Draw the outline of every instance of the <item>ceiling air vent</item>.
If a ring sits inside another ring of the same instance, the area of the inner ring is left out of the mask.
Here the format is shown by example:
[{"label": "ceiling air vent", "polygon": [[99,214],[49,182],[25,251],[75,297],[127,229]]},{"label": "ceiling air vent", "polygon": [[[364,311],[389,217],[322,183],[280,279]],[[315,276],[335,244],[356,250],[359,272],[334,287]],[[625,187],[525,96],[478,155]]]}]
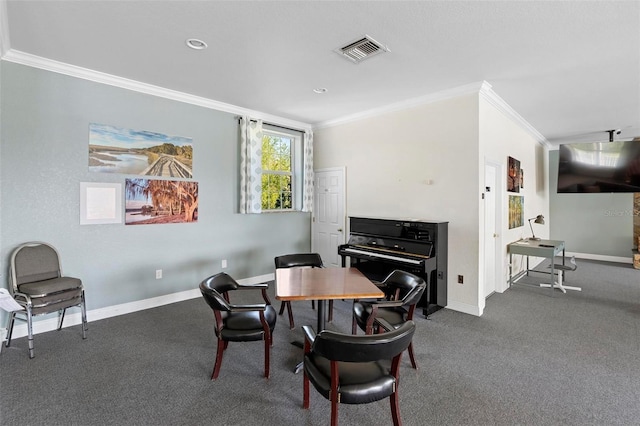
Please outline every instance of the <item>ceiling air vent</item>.
[{"label": "ceiling air vent", "polygon": [[368,36],[366,34],[364,37],[348,44],[346,46],[336,49],[336,52],[355,63],[359,63],[363,60],[384,52],[389,51],[389,49]]}]

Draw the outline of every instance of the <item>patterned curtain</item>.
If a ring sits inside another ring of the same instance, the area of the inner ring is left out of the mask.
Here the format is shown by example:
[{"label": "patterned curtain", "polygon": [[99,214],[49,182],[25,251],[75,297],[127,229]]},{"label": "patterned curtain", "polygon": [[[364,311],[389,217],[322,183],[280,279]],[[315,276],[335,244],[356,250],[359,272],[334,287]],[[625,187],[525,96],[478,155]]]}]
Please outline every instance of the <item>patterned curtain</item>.
[{"label": "patterned curtain", "polygon": [[262,180],[262,165],[261,161],[262,153],[262,120],[253,121],[246,117],[240,117],[240,124],[241,159],[240,166],[240,213],[244,214],[253,213],[261,213]]},{"label": "patterned curtain", "polygon": [[304,132],[304,153],[303,164],[304,169],[303,192],[303,197],[302,212],[313,212],[314,190],[314,176],[313,153],[313,132],[309,130]]}]

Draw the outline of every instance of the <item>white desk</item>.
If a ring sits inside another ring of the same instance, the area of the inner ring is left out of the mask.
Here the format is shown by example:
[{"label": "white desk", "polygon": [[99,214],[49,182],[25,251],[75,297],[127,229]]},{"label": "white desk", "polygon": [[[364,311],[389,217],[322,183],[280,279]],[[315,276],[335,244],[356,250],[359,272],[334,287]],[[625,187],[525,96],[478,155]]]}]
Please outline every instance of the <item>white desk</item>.
[{"label": "white desk", "polygon": [[[509,256],[509,282],[510,286],[524,274],[529,275],[529,256],[548,258],[551,260],[550,283],[549,285],[553,295],[554,289],[557,285],[555,282],[555,277],[554,258],[562,252],[563,266],[565,261],[565,242],[558,240],[540,240],[536,241],[530,240],[521,240],[508,244]],[[513,254],[518,254],[526,256],[526,270],[522,271],[515,277],[513,275]]]}]

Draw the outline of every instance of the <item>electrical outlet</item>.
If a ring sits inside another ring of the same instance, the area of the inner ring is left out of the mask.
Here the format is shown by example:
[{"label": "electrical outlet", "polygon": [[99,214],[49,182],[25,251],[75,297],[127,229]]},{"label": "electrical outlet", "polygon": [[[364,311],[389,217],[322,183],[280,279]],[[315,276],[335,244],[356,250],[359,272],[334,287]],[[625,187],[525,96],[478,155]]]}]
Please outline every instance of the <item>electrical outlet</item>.
[{"label": "electrical outlet", "polygon": [[458,275],[458,282],[459,284],[463,284],[463,275]]},{"label": "electrical outlet", "polygon": [[157,271],[156,269],[156,279],[161,279],[162,277],[162,269],[158,269]]},{"label": "electrical outlet", "polygon": [[221,262],[221,267],[224,268],[222,269],[227,268],[227,260],[225,259],[224,258]]}]

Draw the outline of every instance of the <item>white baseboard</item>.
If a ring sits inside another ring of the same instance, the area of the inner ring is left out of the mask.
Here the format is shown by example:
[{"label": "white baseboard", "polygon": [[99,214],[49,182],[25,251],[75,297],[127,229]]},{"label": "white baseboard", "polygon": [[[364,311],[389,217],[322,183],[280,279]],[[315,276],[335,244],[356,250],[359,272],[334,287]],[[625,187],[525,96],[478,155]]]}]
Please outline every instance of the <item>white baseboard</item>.
[{"label": "white baseboard", "polygon": [[453,301],[449,301],[445,308],[464,313],[476,316],[480,316],[480,310],[479,306],[469,305],[469,304]]},{"label": "white baseboard", "polygon": [[592,260],[602,261],[618,263],[633,264],[633,257],[623,257],[603,255],[592,254],[584,253],[580,253],[566,252],[565,257],[575,256],[576,258]]},{"label": "white baseboard", "polygon": [[[87,312],[87,321],[90,322],[126,314],[201,297],[200,289],[194,289],[147,299],[91,310]],[[39,321],[33,321],[33,335],[50,331],[56,330],[58,325],[58,317],[55,315],[50,318]],[[79,308],[71,308],[65,315],[63,328],[69,327],[81,324],[81,314]],[[274,273],[238,280],[239,284],[254,284],[274,280]],[[23,337],[27,336],[27,326],[26,322],[19,321],[14,326],[12,339]]]}]

